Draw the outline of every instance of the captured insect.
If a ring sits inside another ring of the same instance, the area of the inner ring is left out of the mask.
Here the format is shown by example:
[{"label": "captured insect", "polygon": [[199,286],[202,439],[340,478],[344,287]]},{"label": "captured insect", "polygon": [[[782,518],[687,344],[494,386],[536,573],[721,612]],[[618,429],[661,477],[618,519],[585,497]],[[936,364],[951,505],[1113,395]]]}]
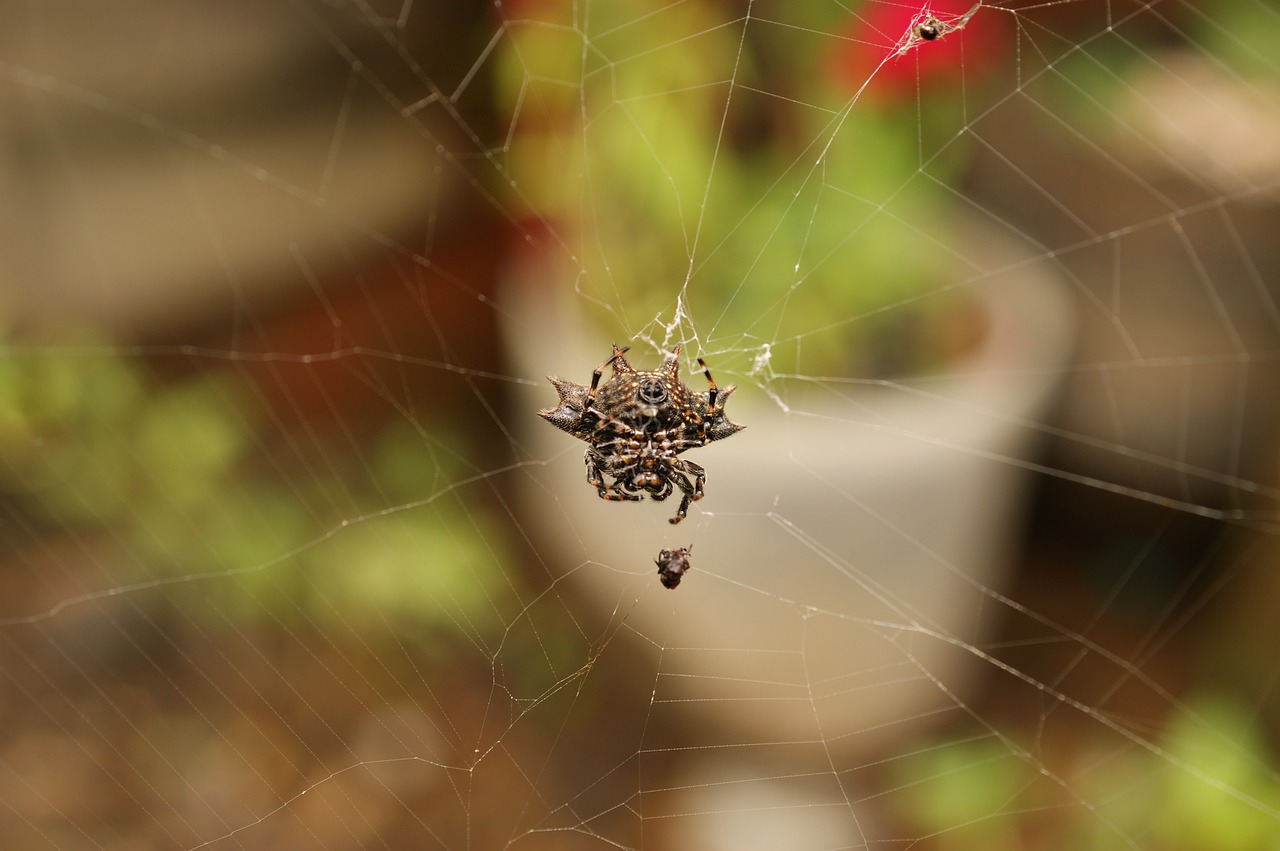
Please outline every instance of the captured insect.
[{"label": "captured insect", "polygon": [[690,558],[691,547],[683,547],[676,550],[662,549],[655,562],[662,585],[669,589],[674,589],[679,585],[683,577],[691,568]]},{"label": "captured insect", "polygon": [[[725,417],[725,403],[736,387],[718,388],[705,362],[698,360],[710,390],[696,393],[679,379],[678,345],[657,370],[637,371],[624,357],[629,348],[614,347],[612,356],[593,371],[589,386],[547,376],[559,395],[559,407],[538,412],[552,425],[589,444],[584,457],[587,482],[596,488],[599,498],[610,501],[640,501],[646,493],[654,501],[663,501],[679,488],[682,501],[670,523],[675,524],[684,519],[691,502],[703,499],[706,474],[702,466],[678,457],[682,452],[731,436],[744,428]],[[602,382],[603,371],[611,366],[613,375]]]},{"label": "captured insect", "polygon": [[942,34],[942,23],[936,18],[931,16],[923,22],[916,25],[913,29],[914,35],[921,40],[930,41],[934,40]]},{"label": "captured insect", "polygon": [[940,18],[927,6],[915,19],[912,25],[897,46],[896,55],[901,56],[922,42],[932,42],[948,34],[962,29],[982,6],[983,2],[978,2],[962,15]]}]

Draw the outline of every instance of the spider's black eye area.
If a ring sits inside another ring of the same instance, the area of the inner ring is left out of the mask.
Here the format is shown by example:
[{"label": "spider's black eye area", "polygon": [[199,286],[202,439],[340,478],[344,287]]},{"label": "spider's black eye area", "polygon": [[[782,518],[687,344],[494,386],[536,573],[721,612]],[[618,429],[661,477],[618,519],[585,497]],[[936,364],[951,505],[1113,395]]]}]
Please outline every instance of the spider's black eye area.
[{"label": "spider's black eye area", "polygon": [[665,402],[668,397],[668,392],[665,386],[661,381],[654,379],[648,379],[640,383],[637,392],[637,396],[641,401],[651,405],[659,405]]}]

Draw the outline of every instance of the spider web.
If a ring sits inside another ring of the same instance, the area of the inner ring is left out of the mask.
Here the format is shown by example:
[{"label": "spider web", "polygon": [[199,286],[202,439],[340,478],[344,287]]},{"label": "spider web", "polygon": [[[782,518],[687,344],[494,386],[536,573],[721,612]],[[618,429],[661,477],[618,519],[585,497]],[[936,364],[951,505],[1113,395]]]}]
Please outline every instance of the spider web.
[{"label": "spider web", "polygon": [[[1280,16],[1270,4],[1059,0],[1045,3],[763,2],[274,2],[71,4],[29,0],[0,11],[0,329],[0,719],[0,846],[18,848],[1265,848],[1280,842],[1274,613],[1278,509],[1280,81],[1272,47]],[[645,370],[678,346],[683,379],[701,393],[703,357],[746,431],[683,456],[706,468],[705,496],[673,527],[674,502],[605,503],[583,479],[582,445],[534,416],[556,400],[545,374],[585,384],[615,341]],[[687,546],[691,568],[674,591],[660,584],[654,558]]]}]

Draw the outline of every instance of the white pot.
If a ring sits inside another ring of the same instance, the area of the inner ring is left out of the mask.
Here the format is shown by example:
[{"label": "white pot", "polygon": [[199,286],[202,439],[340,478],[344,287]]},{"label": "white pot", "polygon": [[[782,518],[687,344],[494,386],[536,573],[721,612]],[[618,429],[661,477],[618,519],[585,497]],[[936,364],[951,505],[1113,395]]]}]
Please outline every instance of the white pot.
[{"label": "white pot", "polygon": [[[660,655],[654,705],[655,723],[666,713],[702,712],[734,742],[821,742],[847,752],[879,747],[937,710],[952,707],[983,664],[972,649],[1005,606],[999,596],[1017,539],[1029,472],[1024,462],[1040,434],[1036,426],[1065,370],[1074,335],[1074,302],[1050,268],[986,230],[963,243],[978,252],[972,291],[988,314],[985,339],[952,373],[911,383],[814,394],[813,400],[784,411],[749,380],[710,365],[720,385],[739,384],[726,413],[746,431],[685,455],[707,469],[705,496],[679,526],[668,525],[679,494],[664,503],[605,503],[585,481],[584,445],[534,416],[557,401],[550,384],[522,390],[513,427],[526,457],[519,488],[525,529],[539,539],[548,572],[573,583],[608,616]],[[585,384],[611,343],[577,324],[576,297],[565,284],[554,291],[517,271],[504,295],[508,340],[516,363],[531,376],[544,372]],[[674,591],[661,587],[654,560],[660,549],[690,545],[693,569]],[[653,369],[662,361],[658,349],[637,344],[629,356],[636,369]],[[685,348],[682,375],[697,390],[704,380],[687,366],[698,352]]]}]

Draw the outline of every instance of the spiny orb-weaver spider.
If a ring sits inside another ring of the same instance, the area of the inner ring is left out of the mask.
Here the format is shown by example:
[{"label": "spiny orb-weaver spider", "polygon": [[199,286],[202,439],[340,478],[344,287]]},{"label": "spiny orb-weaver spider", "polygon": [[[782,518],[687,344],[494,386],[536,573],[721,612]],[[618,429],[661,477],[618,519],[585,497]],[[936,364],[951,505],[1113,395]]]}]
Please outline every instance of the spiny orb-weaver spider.
[{"label": "spiny orb-weaver spider", "polygon": [[[706,393],[695,392],[679,380],[678,345],[655,371],[636,371],[624,357],[629,348],[613,345],[613,355],[593,371],[589,387],[548,376],[559,397],[559,407],[538,412],[549,423],[590,445],[584,456],[588,483],[595,487],[600,498],[611,501],[640,501],[646,493],[655,501],[664,501],[677,487],[682,493],[681,504],[669,522],[675,525],[685,518],[690,503],[704,497],[705,470],[698,464],[676,457],[687,450],[730,436],[745,428],[726,419],[724,405],[736,387],[718,388],[702,358],[697,359],[710,388]],[[602,383],[603,371],[612,365],[612,375]]]}]

